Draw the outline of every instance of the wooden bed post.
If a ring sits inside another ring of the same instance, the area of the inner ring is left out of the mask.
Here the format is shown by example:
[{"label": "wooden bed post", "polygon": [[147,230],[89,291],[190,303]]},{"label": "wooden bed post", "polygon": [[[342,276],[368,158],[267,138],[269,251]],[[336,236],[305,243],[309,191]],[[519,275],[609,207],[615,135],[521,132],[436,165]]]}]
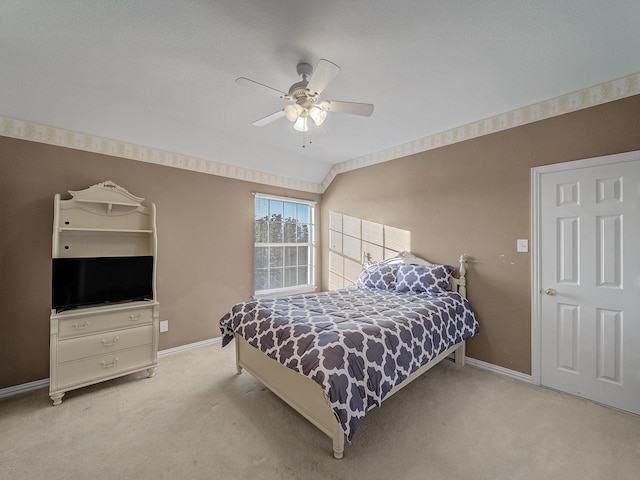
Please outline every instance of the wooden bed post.
[{"label": "wooden bed post", "polygon": [[462,296],[466,298],[466,262],[467,264],[466,254],[461,254],[459,261],[460,266],[459,270],[458,291]]},{"label": "wooden bed post", "polygon": [[236,365],[236,372],[239,376],[242,372],[242,368],[240,364],[240,354],[239,337],[238,335],[234,335],[234,345],[235,349]]},{"label": "wooden bed post", "polygon": [[459,344],[459,347],[455,350],[454,355],[454,360],[456,364],[460,366],[464,366],[465,364],[466,347],[466,343],[467,342],[463,341]]},{"label": "wooden bed post", "polygon": [[339,423],[336,421],[332,438],[333,448],[333,452],[334,458],[338,459],[342,459],[344,454],[344,438],[345,436]]},{"label": "wooden bed post", "polygon": [[[458,291],[462,296],[466,298],[466,262],[467,264],[466,254],[462,254],[460,257],[459,262],[460,267],[459,268]],[[463,341],[460,346],[455,352],[454,355],[455,363],[464,367],[466,350],[466,345],[464,341]]]}]

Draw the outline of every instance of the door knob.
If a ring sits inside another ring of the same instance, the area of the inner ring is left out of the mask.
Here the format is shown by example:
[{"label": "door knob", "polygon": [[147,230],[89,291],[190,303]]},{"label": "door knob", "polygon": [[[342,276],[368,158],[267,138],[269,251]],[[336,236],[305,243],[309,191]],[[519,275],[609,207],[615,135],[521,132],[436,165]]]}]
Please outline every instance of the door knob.
[{"label": "door knob", "polygon": [[552,288],[548,288],[543,292],[547,295],[551,295],[550,296],[556,295],[556,291]]}]

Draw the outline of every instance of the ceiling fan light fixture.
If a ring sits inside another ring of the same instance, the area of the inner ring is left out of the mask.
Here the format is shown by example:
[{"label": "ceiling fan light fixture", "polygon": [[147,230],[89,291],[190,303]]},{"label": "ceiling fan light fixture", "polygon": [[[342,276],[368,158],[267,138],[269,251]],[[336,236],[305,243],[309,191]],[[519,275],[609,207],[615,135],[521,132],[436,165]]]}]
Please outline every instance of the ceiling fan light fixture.
[{"label": "ceiling fan light fixture", "polygon": [[294,126],[293,128],[297,131],[302,132],[306,132],[308,131],[308,127],[307,118],[305,117],[299,116],[295,122]]},{"label": "ceiling fan light fixture", "polygon": [[285,116],[288,120],[292,122],[296,122],[300,116],[302,109],[299,104],[288,104],[284,109]]},{"label": "ceiling fan light fixture", "polygon": [[354,115],[369,116],[373,113],[374,104],[326,100],[320,101],[319,98],[327,86],[341,70],[336,64],[325,59],[320,59],[314,68],[310,64],[300,63],[297,67],[297,72],[301,80],[291,85],[287,92],[277,89],[244,77],[237,78],[235,83],[253,85],[259,87],[273,95],[277,94],[280,99],[291,102],[282,109],[267,116],[253,122],[254,126],[263,126],[283,117],[293,123],[293,128],[299,132],[309,132],[309,118],[312,118],[312,125],[319,126],[323,124],[329,112],[335,112]]},{"label": "ceiling fan light fixture", "polygon": [[320,108],[316,106],[314,106],[310,109],[309,113],[309,117],[311,117],[314,122],[316,126],[320,126],[324,121],[325,120],[327,115],[327,111]]}]

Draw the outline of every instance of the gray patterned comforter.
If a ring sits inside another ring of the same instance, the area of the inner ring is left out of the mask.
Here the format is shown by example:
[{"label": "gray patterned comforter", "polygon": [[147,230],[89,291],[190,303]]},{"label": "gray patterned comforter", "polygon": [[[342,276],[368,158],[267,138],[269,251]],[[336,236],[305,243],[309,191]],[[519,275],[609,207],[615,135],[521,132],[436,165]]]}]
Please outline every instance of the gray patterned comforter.
[{"label": "gray patterned comforter", "polygon": [[437,295],[402,293],[394,291],[360,288],[347,288],[322,293],[273,298],[262,298],[237,304],[220,321],[224,346],[232,340],[234,333],[241,335],[252,345],[289,368],[311,378],[323,388],[327,399],[350,442],[369,408],[381,403],[390,390],[419,368],[453,345],[479,333],[479,327],[469,302],[457,293],[449,292]]}]

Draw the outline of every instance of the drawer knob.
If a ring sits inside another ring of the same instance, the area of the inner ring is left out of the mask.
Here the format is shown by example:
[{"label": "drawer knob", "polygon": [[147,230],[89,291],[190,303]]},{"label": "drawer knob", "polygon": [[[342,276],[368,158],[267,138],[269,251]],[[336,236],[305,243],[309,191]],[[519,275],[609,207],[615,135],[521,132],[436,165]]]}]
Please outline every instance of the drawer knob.
[{"label": "drawer knob", "polygon": [[132,321],[136,321],[141,319],[143,314],[141,312],[135,315],[133,314],[130,314],[129,319]]},{"label": "drawer knob", "polygon": [[118,336],[117,336],[111,341],[110,342],[104,339],[101,340],[102,345],[105,347],[109,347],[114,345],[119,341],[120,337]]},{"label": "drawer knob", "polygon": [[89,322],[87,321],[86,321],[82,324],[78,324],[77,322],[73,324],[74,329],[79,330],[81,330],[86,328],[89,326]]},{"label": "drawer knob", "polygon": [[111,368],[115,366],[116,365],[118,361],[118,357],[115,357],[113,361],[111,363],[107,363],[107,362],[103,360],[101,363],[102,367],[105,368]]}]

